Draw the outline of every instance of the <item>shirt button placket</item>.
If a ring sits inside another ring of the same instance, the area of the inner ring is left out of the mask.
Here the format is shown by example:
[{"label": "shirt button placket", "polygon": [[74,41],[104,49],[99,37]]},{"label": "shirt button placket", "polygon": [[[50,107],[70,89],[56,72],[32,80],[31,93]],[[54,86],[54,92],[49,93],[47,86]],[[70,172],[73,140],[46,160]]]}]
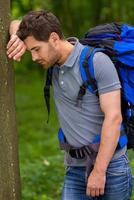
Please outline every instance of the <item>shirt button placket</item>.
[{"label": "shirt button placket", "polygon": [[60,84],[63,85],[64,85],[64,81],[61,81]]},{"label": "shirt button placket", "polygon": [[64,70],[61,70],[61,74],[64,74]]},{"label": "shirt button placket", "polygon": [[59,77],[59,81],[61,88],[64,88],[65,84],[64,86],[64,70],[62,68],[60,71]]}]

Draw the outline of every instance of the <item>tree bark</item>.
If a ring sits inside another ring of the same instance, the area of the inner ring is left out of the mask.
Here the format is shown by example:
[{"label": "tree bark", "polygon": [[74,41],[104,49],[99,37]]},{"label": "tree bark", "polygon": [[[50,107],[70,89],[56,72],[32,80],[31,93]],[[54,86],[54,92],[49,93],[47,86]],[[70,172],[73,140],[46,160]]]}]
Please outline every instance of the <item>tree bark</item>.
[{"label": "tree bark", "polygon": [[8,29],[10,21],[10,0],[0,0],[0,200],[19,200],[21,199],[20,190],[20,175],[19,170],[18,147],[18,143],[16,126],[15,103],[15,90],[14,77],[14,73],[11,60],[10,62],[6,55],[6,46],[8,39]]}]

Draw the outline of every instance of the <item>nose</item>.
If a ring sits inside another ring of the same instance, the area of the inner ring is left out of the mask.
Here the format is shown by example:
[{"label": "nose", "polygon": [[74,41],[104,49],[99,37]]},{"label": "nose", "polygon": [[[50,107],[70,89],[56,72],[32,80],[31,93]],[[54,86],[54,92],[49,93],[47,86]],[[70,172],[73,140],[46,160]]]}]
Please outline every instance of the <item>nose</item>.
[{"label": "nose", "polygon": [[37,53],[33,53],[32,51],[31,56],[32,54],[32,59],[33,61],[37,61],[38,59],[38,54]]}]

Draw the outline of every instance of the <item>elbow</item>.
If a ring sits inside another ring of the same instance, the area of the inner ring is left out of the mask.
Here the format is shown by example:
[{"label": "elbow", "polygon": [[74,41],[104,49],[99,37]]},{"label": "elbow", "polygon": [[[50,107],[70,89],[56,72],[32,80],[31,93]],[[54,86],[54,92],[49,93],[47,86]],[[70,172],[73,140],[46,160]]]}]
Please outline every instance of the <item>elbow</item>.
[{"label": "elbow", "polygon": [[110,120],[112,124],[121,125],[122,121],[122,117],[121,113],[113,113],[107,116],[106,117],[109,122]]},{"label": "elbow", "polygon": [[118,124],[121,124],[123,119],[122,120],[122,115],[120,114],[119,114],[115,115],[116,116],[112,119]]}]

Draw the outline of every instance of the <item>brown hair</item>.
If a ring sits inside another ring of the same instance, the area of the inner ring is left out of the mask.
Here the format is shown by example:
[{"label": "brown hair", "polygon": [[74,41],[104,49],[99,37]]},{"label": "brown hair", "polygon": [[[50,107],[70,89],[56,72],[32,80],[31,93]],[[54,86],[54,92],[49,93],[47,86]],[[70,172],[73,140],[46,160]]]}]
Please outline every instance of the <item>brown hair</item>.
[{"label": "brown hair", "polygon": [[60,23],[56,16],[52,13],[48,11],[41,10],[39,11],[31,11],[26,14],[23,18],[20,24],[19,28],[17,32],[18,37],[22,40],[24,40],[29,36],[34,36],[35,39],[39,41],[48,41],[49,37],[52,32],[56,32],[59,36],[61,40],[63,37],[62,31],[61,30]]}]

